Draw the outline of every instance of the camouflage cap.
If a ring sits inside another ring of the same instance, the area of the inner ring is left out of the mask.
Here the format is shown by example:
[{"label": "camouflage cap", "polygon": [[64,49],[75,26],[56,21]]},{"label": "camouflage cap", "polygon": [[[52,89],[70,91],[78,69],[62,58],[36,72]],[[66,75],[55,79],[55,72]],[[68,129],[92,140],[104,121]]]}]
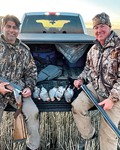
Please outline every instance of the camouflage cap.
[{"label": "camouflage cap", "polygon": [[111,23],[109,17],[106,13],[103,12],[103,13],[98,14],[92,19],[93,23],[93,28],[97,25],[101,24],[105,24],[111,27]]}]

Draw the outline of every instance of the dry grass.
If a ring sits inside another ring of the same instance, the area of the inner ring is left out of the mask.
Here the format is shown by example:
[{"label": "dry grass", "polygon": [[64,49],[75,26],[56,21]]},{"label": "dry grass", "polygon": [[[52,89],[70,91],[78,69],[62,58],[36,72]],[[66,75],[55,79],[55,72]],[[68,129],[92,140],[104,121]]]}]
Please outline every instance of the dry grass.
[{"label": "dry grass", "polygon": [[[40,124],[41,144],[41,150],[79,150],[79,146],[80,136],[77,129],[73,119],[72,114],[71,112],[44,112],[40,114]],[[0,129],[1,131],[1,146],[0,150],[25,150],[25,142],[21,142],[14,143],[13,138],[12,140],[13,121],[13,113],[4,112],[3,118]],[[88,141],[86,145],[86,150],[99,150],[99,145],[95,143],[99,141],[93,141],[95,140],[91,141]],[[93,115],[93,113],[90,114],[95,117],[93,117],[92,121],[96,128],[97,129],[99,128],[99,124],[97,119],[99,115],[97,114],[95,110]]]},{"label": "dry grass", "polygon": [[[79,145],[81,138],[79,133],[74,122],[73,117],[71,112],[44,112],[39,115],[40,119],[40,129],[41,141],[40,150],[79,150]],[[14,121],[13,117],[13,113],[9,112],[4,112],[3,119],[0,126],[0,138],[1,136],[0,145],[0,150],[25,150],[26,144],[25,146],[25,142],[14,142],[12,137],[13,125],[13,121]],[[95,139],[87,141],[85,146],[85,150],[99,150],[99,142],[98,138]],[[97,133],[99,129],[99,123],[100,115],[98,111],[96,109],[95,111],[91,111],[90,114],[92,118],[92,124],[95,126]],[[118,150],[120,150],[120,147],[118,147]]]}]

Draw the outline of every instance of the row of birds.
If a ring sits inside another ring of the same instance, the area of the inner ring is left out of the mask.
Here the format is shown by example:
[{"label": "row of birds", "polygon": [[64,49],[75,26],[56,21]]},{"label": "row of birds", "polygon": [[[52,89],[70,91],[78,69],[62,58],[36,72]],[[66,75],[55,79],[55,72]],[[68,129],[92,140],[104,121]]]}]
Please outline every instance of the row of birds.
[{"label": "row of birds", "polygon": [[70,103],[74,94],[74,90],[69,86],[69,87],[58,86],[60,87],[54,87],[48,91],[47,90],[46,88],[42,86],[41,88],[40,88],[36,86],[34,89],[33,96],[33,98],[40,100],[47,101],[52,101],[56,100],[60,101],[63,97],[64,95],[64,97],[66,101],[66,102]]}]

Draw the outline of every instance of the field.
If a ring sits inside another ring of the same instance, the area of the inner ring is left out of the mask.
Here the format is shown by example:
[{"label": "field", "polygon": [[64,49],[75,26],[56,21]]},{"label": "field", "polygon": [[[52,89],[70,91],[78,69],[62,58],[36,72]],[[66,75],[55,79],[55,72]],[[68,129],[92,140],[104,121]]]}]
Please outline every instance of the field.
[{"label": "field", "polygon": [[[93,29],[91,28],[87,28],[87,30],[88,34],[93,35]],[[113,29],[116,33],[120,36],[120,29]]]}]

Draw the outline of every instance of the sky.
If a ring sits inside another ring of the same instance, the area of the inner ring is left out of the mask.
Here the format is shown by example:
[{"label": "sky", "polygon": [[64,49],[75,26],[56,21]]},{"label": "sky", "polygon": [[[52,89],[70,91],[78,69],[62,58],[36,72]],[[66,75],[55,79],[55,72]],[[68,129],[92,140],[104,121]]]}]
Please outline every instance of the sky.
[{"label": "sky", "polygon": [[97,14],[102,12],[106,12],[110,17],[111,22],[114,23],[120,23],[120,0],[18,0],[1,0],[0,5],[1,5],[0,12],[0,16],[3,16],[7,14],[15,15],[20,19],[21,19],[24,13],[27,12],[42,12],[46,11],[56,12],[73,12],[81,14],[85,22],[92,22],[92,18]]}]

